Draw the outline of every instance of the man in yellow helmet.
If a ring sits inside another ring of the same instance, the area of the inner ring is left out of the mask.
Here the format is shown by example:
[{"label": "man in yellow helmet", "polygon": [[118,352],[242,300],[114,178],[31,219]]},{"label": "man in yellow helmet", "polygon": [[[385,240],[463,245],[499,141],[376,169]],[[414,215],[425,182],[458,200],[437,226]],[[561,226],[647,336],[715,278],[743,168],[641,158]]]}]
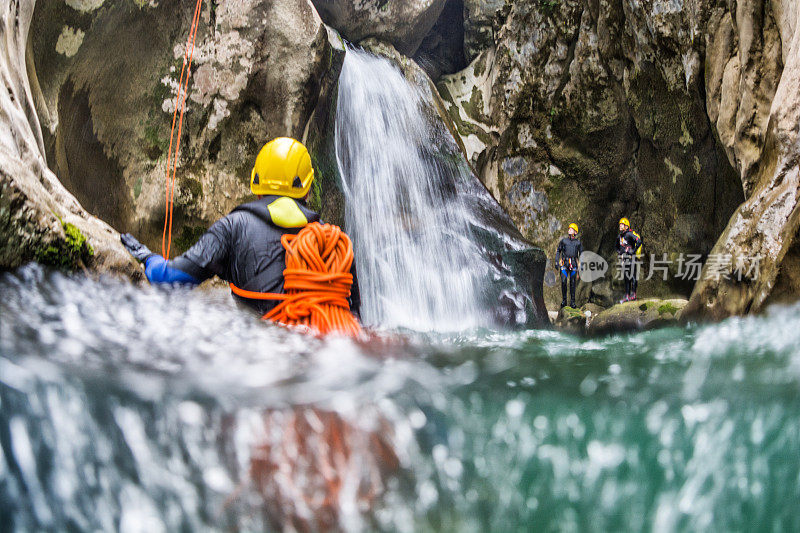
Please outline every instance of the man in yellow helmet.
[{"label": "man in yellow helmet", "polygon": [[630,223],[628,219],[624,217],[619,220],[619,233],[616,245],[625,287],[625,294],[620,303],[636,300],[636,294],[638,282],[638,276],[636,259],[641,252],[642,244],[642,240],[638,233],[631,230]]},{"label": "man in yellow helmet", "polygon": [[[285,267],[285,252],[280,239],[286,233],[296,234],[308,224],[319,220],[319,216],[305,205],[314,177],[314,172],[309,153],[303,144],[293,139],[282,137],[268,142],[258,154],[251,175],[250,188],[257,200],[238,206],[230,213],[213,224],[187,252],[170,261],[152,252],[129,234],[120,235],[122,242],[134,257],[145,264],[146,277],[153,283],[177,283],[195,285],[215,275],[247,291],[277,293],[283,293],[283,271]],[[278,302],[267,300],[239,299],[262,314],[268,312]],[[354,311],[358,302],[351,302]]]},{"label": "man in yellow helmet", "polygon": [[562,239],[559,243],[557,249],[556,256],[561,272],[561,278],[562,300],[561,307],[565,307],[567,302],[567,283],[569,279],[570,297],[570,307],[576,307],[575,296],[577,281],[579,276],[580,258],[583,251],[581,241],[577,238],[578,232],[578,227],[576,223],[570,223],[568,231],[568,236]]}]

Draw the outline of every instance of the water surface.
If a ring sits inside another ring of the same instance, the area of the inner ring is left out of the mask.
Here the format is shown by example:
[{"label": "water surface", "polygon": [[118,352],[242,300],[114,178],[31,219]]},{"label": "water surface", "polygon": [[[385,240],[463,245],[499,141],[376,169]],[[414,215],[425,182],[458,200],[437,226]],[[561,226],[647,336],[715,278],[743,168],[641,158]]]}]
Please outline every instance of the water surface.
[{"label": "water surface", "polygon": [[12,531],[250,531],[294,528],[403,531],[640,531],[800,530],[800,306],[773,308],[766,316],[588,340],[550,331],[472,330],[445,334],[384,329],[364,343],[338,338],[322,340],[266,324],[235,307],[226,293],[136,287],[122,281],[71,276],[28,267],[0,276],[0,529]]}]

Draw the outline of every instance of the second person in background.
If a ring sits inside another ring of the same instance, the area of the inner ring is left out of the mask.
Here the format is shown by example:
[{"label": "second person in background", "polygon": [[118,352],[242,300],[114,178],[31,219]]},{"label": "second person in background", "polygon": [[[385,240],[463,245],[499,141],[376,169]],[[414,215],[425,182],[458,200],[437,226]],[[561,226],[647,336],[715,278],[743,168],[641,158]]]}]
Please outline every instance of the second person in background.
[{"label": "second person in background", "polygon": [[578,226],[574,223],[570,223],[568,231],[568,236],[563,238],[559,243],[557,248],[556,257],[561,273],[561,281],[562,297],[561,308],[567,306],[567,286],[568,280],[570,287],[570,307],[576,307],[575,297],[576,287],[579,277],[580,261],[580,257],[583,251],[582,245],[580,241],[577,237],[578,233]]}]

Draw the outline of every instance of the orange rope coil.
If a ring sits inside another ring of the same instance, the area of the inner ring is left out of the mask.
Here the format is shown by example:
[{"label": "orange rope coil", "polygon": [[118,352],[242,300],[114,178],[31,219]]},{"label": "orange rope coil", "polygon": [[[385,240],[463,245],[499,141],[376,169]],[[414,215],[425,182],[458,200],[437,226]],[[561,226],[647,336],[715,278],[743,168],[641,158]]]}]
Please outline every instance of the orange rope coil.
[{"label": "orange rope coil", "polygon": [[286,251],[286,268],[284,272],[284,289],[286,294],[264,293],[244,290],[230,283],[231,290],[240,297],[261,300],[282,300],[277,306],[261,318],[289,325],[303,325],[324,334],[336,332],[356,337],[361,331],[361,326],[351,312],[348,300],[354,279],[350,271],[353,260],[353,249],[351,239],[336,225],[315,223],[308,225],[297,234],[284,234],[280,240]]}]

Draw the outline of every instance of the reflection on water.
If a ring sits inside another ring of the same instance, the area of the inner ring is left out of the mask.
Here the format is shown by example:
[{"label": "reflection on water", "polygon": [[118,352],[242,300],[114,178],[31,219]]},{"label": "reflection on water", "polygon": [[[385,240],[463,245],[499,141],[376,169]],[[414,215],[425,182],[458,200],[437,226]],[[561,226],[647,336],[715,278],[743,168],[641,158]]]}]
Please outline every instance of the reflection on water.
[{"label": "reflection on water", "polygon": [[776,308],[766,317],[729,320],[718,325],[681,328],[587,340],[550,331],[441,333],[382,332],[369,342],[308,337],[263,323],[236,309],[227,294],[136,287],[115,280],[65,276],[31,267],[0,277],[0,528],[19,531],[237,531],[327,529],[405,531],[800,530],[800,351],[800,307]]}]

